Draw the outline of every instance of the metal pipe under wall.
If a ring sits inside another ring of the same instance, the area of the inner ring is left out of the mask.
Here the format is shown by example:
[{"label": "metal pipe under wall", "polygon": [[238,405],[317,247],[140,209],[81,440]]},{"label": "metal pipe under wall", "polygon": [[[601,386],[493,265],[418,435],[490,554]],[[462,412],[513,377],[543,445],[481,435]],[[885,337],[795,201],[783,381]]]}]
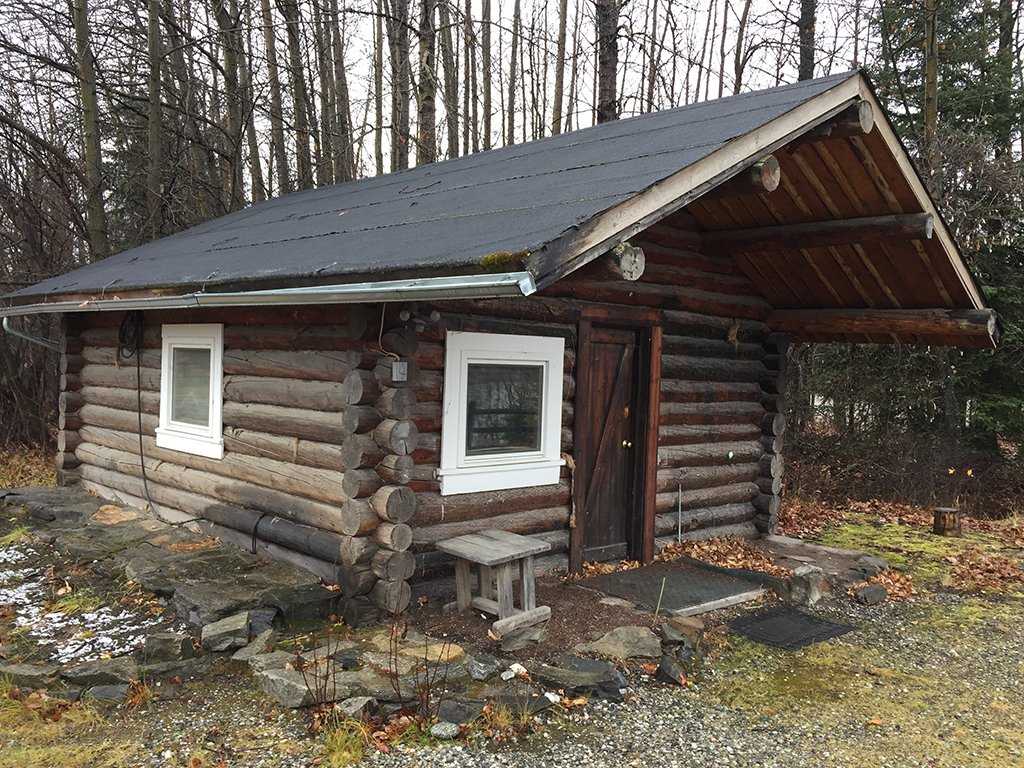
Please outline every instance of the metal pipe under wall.
[{"label": "metal pipe under wall", "polygon": [[5,315],[2,319],[2,325],[4,332],[10,335],[27,341],[55,352],[61,351],[59,345],[49,340],[27,334],[12,327],[10,323],[10,318]]}]

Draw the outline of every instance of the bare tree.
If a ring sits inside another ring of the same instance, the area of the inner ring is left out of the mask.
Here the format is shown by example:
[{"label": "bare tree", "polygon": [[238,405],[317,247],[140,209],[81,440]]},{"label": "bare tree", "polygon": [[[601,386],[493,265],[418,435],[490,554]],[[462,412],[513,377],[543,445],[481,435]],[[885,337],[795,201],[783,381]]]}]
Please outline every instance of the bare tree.
[{"label": "bare tree", "polygon": [[597,54],[598,58],[597,81],[596,122],[600,124],[618,119],[619,115],[619,103],[616,90],[617,85],[619,4],[617,0],[595,0],[595,18],[597,37]]}]

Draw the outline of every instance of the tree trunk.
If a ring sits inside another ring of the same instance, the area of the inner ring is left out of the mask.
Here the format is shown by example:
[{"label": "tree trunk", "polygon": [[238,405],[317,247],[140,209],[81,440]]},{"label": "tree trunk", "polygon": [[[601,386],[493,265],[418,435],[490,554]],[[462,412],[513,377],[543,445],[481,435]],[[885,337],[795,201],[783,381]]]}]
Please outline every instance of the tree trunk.
[{"label": "tree trunk", "polygon": [[147,35],[148,51],[148,152],[147,162],[146,193],[151,238],[155,239],[160,236],[162,229],[161,177],[162,173],[162,118],[160,65],[162,58],[161,36],[159,22],[160,0],[149,0],[147,17],[148,25]]},{"label": "tree trunk", "polygon": [[411,72],[409,30],[410,16],[410,0],[384,0],[384,8],[391,10],[385,14],[387,34],[391,56],[392,82],[392,140],[391,145],[392,171],[409,168],[409,158],[411,133],[410,128]]},{"label": "tree trunk", "polygon": [[261,0],[261,5],[267,61],[267,75],[269,83],[271,109],[270,114],[272,156],[278,177],[278,190],[281,195],[290,193],[293,189],[284,135],[283,110],[283,101],[280,82],[276,36],[270,0]]},{"label": "tree trunk", "polygon": [[619,116],[619,104],[617,96],[618,44],[618,25],[619,9],[618,0],[596,0],[595,5],[598,66],[597,78],[598,82],[596,109],[596,120],[599,124],[616,120]]},{"label": "tree trunk", "polygon": [[418,166],[435,162],[437,158],[436,113],[437,76],[436,71],[436,38],[435,13],[437,0],[421,0],[420,7],[419,34],[419,77],[417,97],[417,145],[416,160]]},{"label": "tree trunk", "polygon": [[239,57],[241,46],[239,23],[240,19],[237,9],[237,3],[232,0],[230,10],[225,4],[224,0],[214,0],[214,14],[220,33],[223,55],[224,93],[226,104],[228,148],[227,154],[228,208],[232,211],[241,209],[244,204],[244,188],[242,154],[242,100],[239,75]]},{"label": "tree trunk", "polygon": [[285,20],[288,44],[293,103],[293,127],[296,137],[297,185],[299,189],[310,189],[314,186],[312,154],[311,150],[310,103],[305,79],[301,40],[301,17],[296,0],[277,0],[277,5]]},{"label": "tree trunk", "polygon": [[[253,49],[251,37],[252,23],[252,7],[247,3],[245,7],[245,24],[246,34],[239,73],[241,93],[243,101],[243,119],[246,137],[251,181],[251,197],[254,202],[259,202],[267,199],[268,193],[264,179],[258,139],[255,124],[255,105],[252,81],[252,53]],[[232,8],[236,3],[232,0]]]},{"label": "tree trunk", "polygon": [[798,21],[799,61],[798,70],[798,80],[808,80],[814,78],[815,56],[815,35],[817,4],[817,0],[801,0],[800,7],[800,15]]},{"label": "tree trunk", "polygon": [[383,0],[378,0],[376,5],[377,11],[374,21],[373,92],[374,110],[375,119],[374,124],[374,149],[375,169],[378,176],[384,174],[383,151],[383,128],[384,124],[383,111],[383,53],[384,43],[383,20],[385,6]]},{"label": "tree trunk", "polygon": [[551,130],[553,135],[559,135],[562,131],[562,118],[564,87],[564,80],[566,57],[568,0],[559,0],[559,8],[554,87]]},{"label": "tree trunk", "polygon": [[491,77],[492,64],[491,51],[491,0],[482,0],[481,43],[482,51],[483,135],[482,147],[485,152],[492,148],[492,110]]},{"label": "tree trunk", "polygon": [[76,39],[77,67],[82,118],[85,170],[87,185],[85,192],[87,215],[86,219],[92,260],[105,258],[110,252],[108,241],[107,224],[103,198],[103,183],[101,140],[99,130],[99,112],[95,66],[88,15],[88,0],[72,0],[72,13]]},{"label": "tree trunk", "polygon": [[459,116],[458,109],[459,81],[457,67],[457,54],[454,48],[453,37],[453,23],[447,0],[442,0],[438,6],[441,40],[442,67],[444,74],[444,97],[448,147],[448,158],[459,157]]},{"label": "tree trunk", "polygon": [[517,82],[517,70],[521,32],[521,0],[515,0],[514,5],[511,38],[511,53],[509,67],[508,96],[507,103],[507,130],[506,143],[510,145],[515,143],[516,92]]},{"label": "tree trunk", "polygon": [[330,0],[330,18],[327,22],[330,33],[335,82],[334,86],[336,102],[335,131],[334,182],[344,182],[354,179],[356,174],[352,126],[351,107],[345,62],[345,51],[341,31],[341,19],[339,11],[338,0]]}]

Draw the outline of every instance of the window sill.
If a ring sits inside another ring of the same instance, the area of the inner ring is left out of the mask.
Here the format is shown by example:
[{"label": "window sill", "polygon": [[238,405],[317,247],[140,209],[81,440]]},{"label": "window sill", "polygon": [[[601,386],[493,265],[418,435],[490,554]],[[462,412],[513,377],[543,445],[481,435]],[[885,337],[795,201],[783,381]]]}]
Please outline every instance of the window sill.
[{"label": "window sill", "polygon": [[556,459],[517,464],[506,463],[487,466],[456,468],[444,468],[437,470],[437,475],[440,480],[440,495],[448,495],[557,484],[564,460]]},{"label": "window sill", "polygon": [[156,443],[158,447],[213,459],[222,459],[224,451],[223,441],[175,432],[160,428],[156,428]]}]

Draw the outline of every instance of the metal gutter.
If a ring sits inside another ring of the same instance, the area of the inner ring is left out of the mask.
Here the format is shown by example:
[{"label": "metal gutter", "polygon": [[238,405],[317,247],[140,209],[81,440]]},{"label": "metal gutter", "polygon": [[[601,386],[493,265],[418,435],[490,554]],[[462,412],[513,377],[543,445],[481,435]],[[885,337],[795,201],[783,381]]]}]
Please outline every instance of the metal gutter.
[{"label": "metal gutter", "polygon": [[532,272],[522,271],[490,275],[464,275],[280,289],[214,293],[196,292],[174,296],[116,299],[93,299],[81,301],[56,301],[5,307],[0,307],[0,318],[11,317],[43,313],[177,309],[212,307],[279,306],[303,304],[334,304],[388,302],[407,300],[495,298],[532,295],[537,289]]}]

